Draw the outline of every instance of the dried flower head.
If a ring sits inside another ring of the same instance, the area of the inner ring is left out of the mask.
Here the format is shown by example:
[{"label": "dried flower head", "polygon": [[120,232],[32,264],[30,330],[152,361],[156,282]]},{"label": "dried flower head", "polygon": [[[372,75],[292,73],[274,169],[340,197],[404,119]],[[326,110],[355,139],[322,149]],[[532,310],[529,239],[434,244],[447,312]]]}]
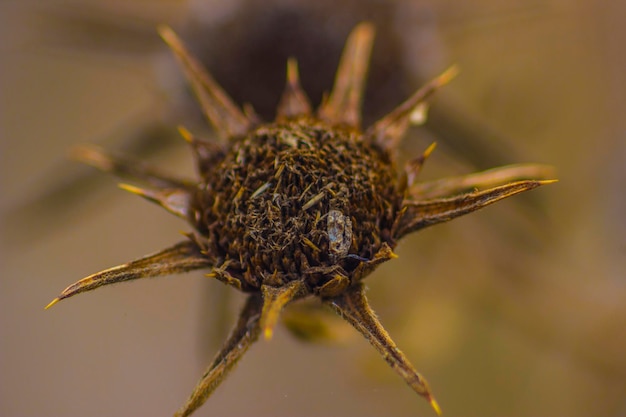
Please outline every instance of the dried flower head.
[{"label": "dried flower head", "polygon": [[78,157],[100,169],[146,184],[142,188],[124,184],[120,187],[156,203],[172,213],[187,220],[194,229],[184,241],[152,255],[94,274],[69,286],[49,304],[112,283],[208,268],[208,275],[249,294],[234,329],[177,416],[186,416],[202,405],[259,335],[270,340],[281,310],[292,301],[315,295],[360,332],[414,391],[426,398],[438,414],[440,410],[425,380],[392,341],[369,306],[362,280],[379,265],[397,256],[392,252],[400,239],[411,232],[458,217],[515,194],[546,184],[544,166],[522,165],[504,167],[477,174],[423,183],[415,182],[418,173],[434,146],[408,163],[399,175],[394,164],[396,149],[412,118],[423,118],[427,98],[457,73],[453,66],[363,132],[360,127],[362,95],[374,33],[372,25],[363,22],[354,29],[347,42],[332,90],[315,112],[300,85],[296,60],[287,62],[287,83],[273,123],[262,122],[249,105],[242,112],[189,52],[170,28],[161,26],[160,33],[181,64],[206,115],[222,140],[219,144],[199,139],[183,128],[179,130],[194,150],[200,178],[197,182],[171,178],[127,160],[114,157],[92,147],[80,148]]}]

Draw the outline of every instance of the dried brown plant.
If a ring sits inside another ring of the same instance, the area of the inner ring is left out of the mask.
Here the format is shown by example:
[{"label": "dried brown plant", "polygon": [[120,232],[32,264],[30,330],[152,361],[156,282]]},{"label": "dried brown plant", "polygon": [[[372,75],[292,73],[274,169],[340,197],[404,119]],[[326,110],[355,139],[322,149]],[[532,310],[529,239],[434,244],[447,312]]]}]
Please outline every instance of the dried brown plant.
[{"label": "dried brown plant", "polygon": [[289,303],[307,297],[317,297],[362,334],[414,391],[426,398],[437,413],[441,412],[426,382],[388,335],[369,305],[362,280],[380,264],[396,257],[393,251],[400,239],[417,230],[461,216],[513,195],[553,182],[545,179],[551,171],[537,164],[507,166],[480,173],[423,183],[415,179],[434,146],[408,162],[399,174],[394,163],[398,146],[414,115],[425,114],[426,100],[457,73],[453,66],[367,129],[361,130],[361,103],[374,33],[373,25],[363,22],[351,32],[340,62],[333,89],[315,112],[301,87],[295,59],[287,62],[287,82],[274,122],[263,122],[249,105],[241,110],[189,52],[170,28],[161,26],[160,33],[182,66],[208,120],[222,140],[218,143],[203,141],[181,127],[180,132],[193,148],[200,179],[196,181],[175,179],[125,159],[114,157],[94,147],[81,147],[76,153],[82,160],[102,170],[145,184],[142,188],[124,184],[120,187],[158,204],[189,222],[193,229],[185,240],[157,253],[86,277],[65,289],[47,308],[63,299],[113,283],[208,268],[208,275],[249,294],[235,327],[177,416],[187,416],[203,404],[260,334],[270,340],[282,309]]}]

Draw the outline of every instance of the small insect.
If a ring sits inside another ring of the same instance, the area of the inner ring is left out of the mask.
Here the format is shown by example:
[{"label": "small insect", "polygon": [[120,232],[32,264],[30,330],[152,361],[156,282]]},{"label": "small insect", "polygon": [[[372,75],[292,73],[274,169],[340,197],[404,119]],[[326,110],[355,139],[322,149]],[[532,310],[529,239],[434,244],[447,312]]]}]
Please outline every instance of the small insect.
[{"label": "small insect", "polygon": [[515,165],[466,176],[423,183],[416,182],[417,175],[434,146],[408,162],[402,172],[397,173],[394,155],[416,109],[421,112],[432,93],[457,75],[455,66],[444,72],[367,129],[361,130],[361,101],[374,34],[373,25],[362,22],[352,32],[347,41],[332,89],[315,112],[300,85],[297,63],[293,58],[287,62],[287,82],[273,122],[263,122],[250,105],[241,110],[191,54],[170,27],[159,27],[160,34],[178,59],[207,117],[222,140],[218,143],[201,140],[182,127],[179,131],[193,149],[199,174],[199,181],[172,178],[93,148],[81,148],[80,158],[100,169],[145,184],[141,187],[122,184],[121,188],[146,198],[187,221],[193,229],[184,240],[159,252],[92,275],[67,287],[46,309],[63,299],[113,283],[203,269],[210,270],[206,275],[249,294],[232,332],[176,416],[187,416],[203,404],[259,336],[270,340],[284,306],[305,297],[317,297],[362,334],[414,391],[425,398],[437,413],[441,411],[427,383],[389,336],[368,304],[363,279],[383,263],[396,257],[393,251],[400,239],[417,230],[461,216],[513,195],[547,184],[542,165]]},{"label": "small insect", "polygon": [[327,226],[327,230],[329,241],[329,248],[331,255],[335,260],[346,256],[352,243],[352,224],[350,219],[341,212],[337,210],[330,210],[328,213]]}]

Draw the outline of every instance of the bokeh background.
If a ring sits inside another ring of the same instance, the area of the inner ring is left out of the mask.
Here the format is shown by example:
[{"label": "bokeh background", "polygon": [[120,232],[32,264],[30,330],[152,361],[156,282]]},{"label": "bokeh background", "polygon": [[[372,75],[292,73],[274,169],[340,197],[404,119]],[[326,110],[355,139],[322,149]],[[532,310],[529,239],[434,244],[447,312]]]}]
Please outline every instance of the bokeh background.
[{"label": "bokeh background", "polygon": [[[186,38],[237,101],[250,101],[268,119],[280,94],[286,55],[299,57],[304,86],[315,100],[330,84],[341,46],[352,25],[366,17],[379,25],[366,109],[368,121],[386,112],[429,77],[455,62],[463,73],[434,100],[429,123],[413,130],[403,145],[402,154],[416,155],[435,139],[439,144],[423,173],[425,179],[456,175],[514,162],[537,162],[555,165],[560,182],[409,237],[397,248],[400,259],[386,264],[368,279],[370,301],[396,342],[430,382],[446,416],[626,416],[626,66],[626,2],[603,0],[351,1],[209,0],[60,1],[6,0],[0,3],[0,115],[2,232],[0,287],[0,415],[10,417],[43,416],[169,416],[182,404],[219,345],[242,298],[197,273],[110,287],[68,300],[46,312],[42,308],[66,286],[84,276],[171,245],[188,226],[160,209],[115,188],[115,181],[67,159],[67,150],[76,143],[95,143],[139,157],[178,175],[194,175],[189,153],[172,128],[179,124],[208,135],[154,26],[167,21]],[[336,343],[303,343],[280,329],[272,341],[256,344],[196,416],[432,416],[427,404],[408,389],[362,338],[329,317],[327,322],[339,336]]]}]

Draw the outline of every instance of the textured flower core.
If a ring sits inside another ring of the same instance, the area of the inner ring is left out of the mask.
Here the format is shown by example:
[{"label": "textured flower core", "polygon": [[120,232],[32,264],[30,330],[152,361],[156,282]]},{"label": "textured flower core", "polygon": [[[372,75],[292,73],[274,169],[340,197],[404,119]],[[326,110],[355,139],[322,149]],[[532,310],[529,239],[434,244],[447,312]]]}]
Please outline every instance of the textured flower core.
[{"label": "textured flower core", "polygon": [[223,159],[206,172],[195,196],[193,216],[197,229],[206,240],[208,250],[215,258],[218,277],[240,281],[243,291],[253,291],[263,285],[280,286],[290,281],[304,279],[309,291],[316,292],[336,276],[348,278],[379,251],[383,243],[394,247],[391,230],[395,214],[401,202],[394,187],[396,172],[387,154],[363,141],[361,134],[353,129],[332,128],[321,122],[307,117],[261,126],[233,145]]}]

